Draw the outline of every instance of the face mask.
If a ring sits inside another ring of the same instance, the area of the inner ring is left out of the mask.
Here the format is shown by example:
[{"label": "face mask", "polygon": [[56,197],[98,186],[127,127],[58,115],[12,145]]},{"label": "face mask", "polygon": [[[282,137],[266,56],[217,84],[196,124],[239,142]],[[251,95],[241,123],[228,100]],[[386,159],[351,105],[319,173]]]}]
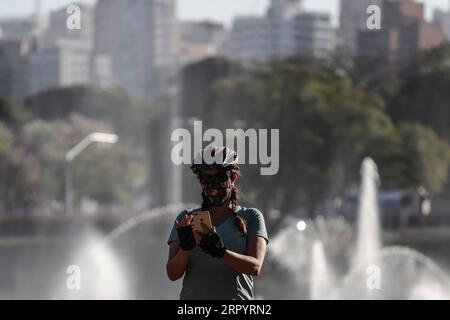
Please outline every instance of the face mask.
[{"label": "face mask", "polygon": [[228,174],[224,173],[225,174],[213,175],[205,175],[200,177],[200,180],[202,188],[202,192],[203,198],[207,201],[209,205],[220,206],[224,204],[231,196],[232,184],[231,180]]}]

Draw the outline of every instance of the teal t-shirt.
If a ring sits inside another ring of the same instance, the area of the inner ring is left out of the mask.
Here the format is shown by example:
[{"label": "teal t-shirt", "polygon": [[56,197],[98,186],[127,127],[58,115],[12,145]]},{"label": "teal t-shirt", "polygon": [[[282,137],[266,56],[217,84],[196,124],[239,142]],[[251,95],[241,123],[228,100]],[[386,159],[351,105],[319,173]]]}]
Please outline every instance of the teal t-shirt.
[{"label": "teal t-shirt", "polygon": [[[251,276],[238,272],[227,266],[221,261],[206,254],[199,247],[195,247],[189,259],[188,265],[183,279],[182,288],[180,295],[180,300],[250,300],[254,299],[253,288],[253,279]],[[247,238],[240,231],[232,215],[225,222],[216,227],[216,231],[222,238],[227,249],[237,253],[243,254],[247,254]],[[254,208],[247,208],[238,206],[235,213],[246,220],[248,225],[247,232],[249,236],[254,235],[262,237],[268,242],[268,237],[263,215],[260,211]],[[180,221],[184,215],[192,215],[194,212],[201,211],[201,208],[190,210],[185,210],[178,215],[177,220]],[[178,235],[174,226],[168,239],[168,243],[178,240]]]}]

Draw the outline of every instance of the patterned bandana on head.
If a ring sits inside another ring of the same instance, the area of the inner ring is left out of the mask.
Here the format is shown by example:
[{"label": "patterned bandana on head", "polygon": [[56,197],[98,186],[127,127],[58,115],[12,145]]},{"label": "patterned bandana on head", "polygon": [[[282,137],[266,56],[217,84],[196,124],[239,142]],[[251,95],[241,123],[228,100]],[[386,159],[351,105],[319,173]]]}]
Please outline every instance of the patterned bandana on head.
[{"label": "patterned bandana on head", "polygon": [[232,184],[231,179],[228,172],[215,175],[200,175],[200,181],[202,188],[202,193],[203,197],[209,205],[216,206],[220,206],[224,204],[231,196]]}]

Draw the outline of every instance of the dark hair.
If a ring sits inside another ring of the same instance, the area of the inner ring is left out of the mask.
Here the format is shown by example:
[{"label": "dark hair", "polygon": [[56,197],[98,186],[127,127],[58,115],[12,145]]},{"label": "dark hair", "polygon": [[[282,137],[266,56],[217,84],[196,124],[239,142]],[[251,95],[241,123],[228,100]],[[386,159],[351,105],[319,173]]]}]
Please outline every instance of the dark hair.
[{"label": "dark hair", "polygon": [[235,224],[239,229],[241,233],[247,236],[247,227],[248,225],[246,220],[240,216],[237,215],[236,211],[237,205],[237,201],[239,197],[239,189],[235,186],[233,186],[231,191],[230,202],[231,203],[234,216],[234,220]]},{"label": "dark hair", "polygon": [[[236,211],[237,205],[238,207],[237,202],[239,198],[239,191],[238,187],[234,185],[231,190],[230,201],[232,209],[234,216],[234,220],[235,224],[243,235],[247,236],[247,229],[248,225],[246,220],[243,218],[237,215]],[[230,170],[228,170],[230,173],[230,178],[233,180],[235,176],[240,176],[240,167],[236,166]],[[204,196],[203,197],[202,207],[203,211],[208,209],[208,205],[206,200]],[[200,175],[198,174],[198,178],[200,178]]]}]

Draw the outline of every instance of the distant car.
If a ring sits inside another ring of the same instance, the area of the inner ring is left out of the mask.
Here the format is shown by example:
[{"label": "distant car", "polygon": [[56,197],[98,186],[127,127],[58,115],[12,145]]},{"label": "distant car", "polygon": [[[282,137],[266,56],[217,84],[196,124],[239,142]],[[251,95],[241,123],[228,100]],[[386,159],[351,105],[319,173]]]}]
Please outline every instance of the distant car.
[{"label": "distant car", "polygon": [[[401,190],[394,190],[380,191],[378,194],[378,208],[381,221],[384,227],[391,228],[397,228],[403,226],[413,225],[418,223],[425,215],[429,214],[429,210],[430,204],[429,199],[426,194],[415,192],[411,190]],[[355,192],[351,192],[346,194],[342,197],[340,206],[337,210],[338,214],[343,215],[348,221],[356,221],[357,217],[359,195]]]}]

